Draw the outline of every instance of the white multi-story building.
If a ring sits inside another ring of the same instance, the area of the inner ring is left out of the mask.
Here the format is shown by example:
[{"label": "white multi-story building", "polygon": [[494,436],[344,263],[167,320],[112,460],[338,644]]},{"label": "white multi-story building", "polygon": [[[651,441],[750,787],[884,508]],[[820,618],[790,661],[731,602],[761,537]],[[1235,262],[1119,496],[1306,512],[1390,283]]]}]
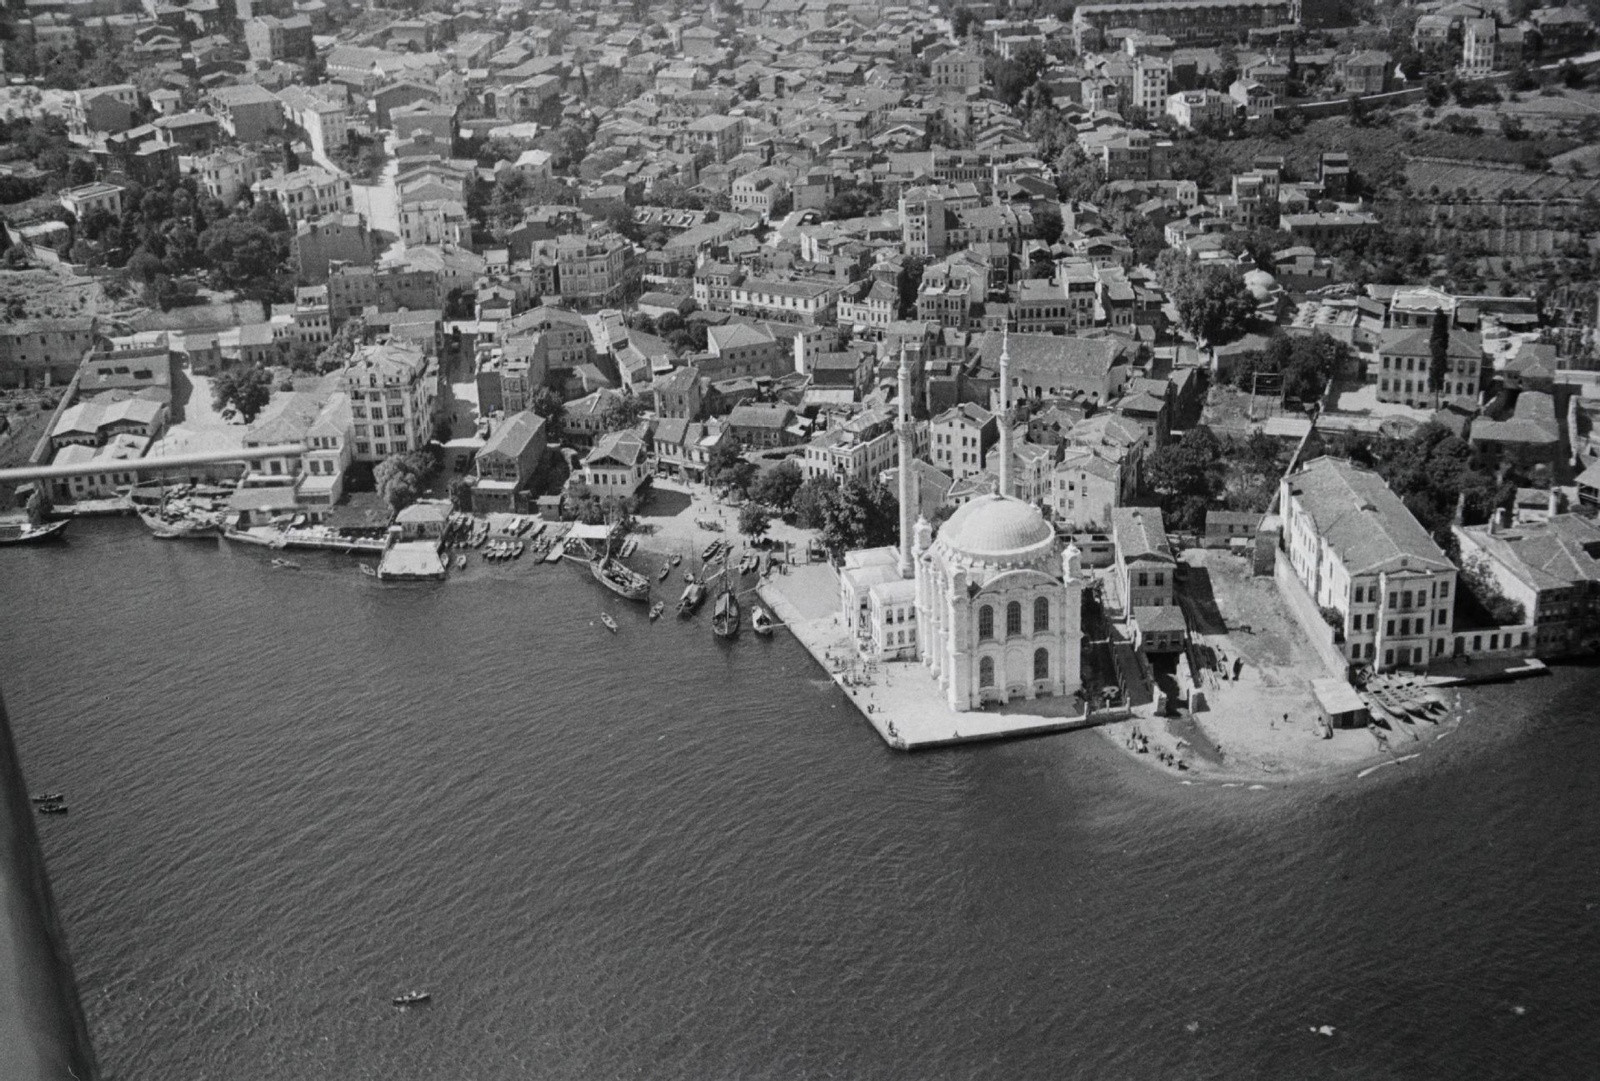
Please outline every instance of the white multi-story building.
[{"label": "white multi-story building", "polygon": [[399,207],[402,237],[407,246],[470,246],[471,223],[463,204],[451,199],[426,199],[417,201],[406,201]]},{"label": "white multi-story building", "polygon": [[1288,560],[1293,573],[1322,611],[1336,613],[1342,650],[1351,663],[1364,663],[1379,671],[1400,667],[1422,667],[1445,654],[1452,637],[1457,571],[1443,551],[1380,476],[1339,459],[1321,456],[1283,479],[1280,503]]},{"label": "white multi-story building", "polygon": [[376,462],[394,454],[420,449],[430,439],[438,377],[437,366],[419,347],[393,342],[362,347],[354,353],[341,374],[341,385],[349,398],[354,430],[355,460]]},{"label": "white multi-story building", "polygon": [[930,424],[929,458],[935,466],[957,481],[983,470],[986,455],[997,439],[998,428],[995,416],[987,410],[973,403],[961,403],[933,418]]},{"label": "white multi-story building", "polygon": [[249,149],[236,147],[220,147],[207,153],[195,156],[192,160],[192,170],[201,189],[226,206],[232,206],[260,177],[262,171],[259,156]]},{"label": "white multi-story building", "polygon": [[279,91],[277,95],[288,121],[305,133],[308,142],[317,156],[325,157],[344,146],[347,141],[348,122],[346,105],[332,96],[332,88],[313,88],[291,85]]},{"label": "white multi-story building", "polygon": [[[898,444],[894,410],[887,406],[866,410],[836,428],[818,435],[806,447],[802,467],[807,478],[831,477],[842,484],[851,480],[866,484],[895,465]],[[919,455],[925,452],[928,435],[927,425],[912,423],[911,430],[913,453]]]},{"label": "white multi-story building", "polygon": [[257,181],[252,189],[258,197],[270,198],[277,202],[291,223],[319,218],[327,214],[353,211],[353,199],[350,181],[347,177],[317,166],[307,166],[288,174],[279,174]]}]

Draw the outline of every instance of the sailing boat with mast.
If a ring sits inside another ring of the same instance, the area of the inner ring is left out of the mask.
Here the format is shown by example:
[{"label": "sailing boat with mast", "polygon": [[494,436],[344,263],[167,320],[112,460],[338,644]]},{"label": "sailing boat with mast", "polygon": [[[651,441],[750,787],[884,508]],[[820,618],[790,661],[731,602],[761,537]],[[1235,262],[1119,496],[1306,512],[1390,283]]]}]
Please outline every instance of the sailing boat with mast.
[{"label": "sailing boat with mast", "polygon": [[742,615],[741,607],[724,559],[721,572],[722,583],[716,599],[713,611],[712,628],[715,635],[720,638],[729,639],[735,638],[739,633]]},{"label": "sailing boat with mast", "polygon": [[648,599],[650,584],[648,579],[629,568],[610,554],[610,541],[608,537],[606,548],[592,556],[589,562],[590,571],[595,580],[618,595],[630,601],[642,602]]}]

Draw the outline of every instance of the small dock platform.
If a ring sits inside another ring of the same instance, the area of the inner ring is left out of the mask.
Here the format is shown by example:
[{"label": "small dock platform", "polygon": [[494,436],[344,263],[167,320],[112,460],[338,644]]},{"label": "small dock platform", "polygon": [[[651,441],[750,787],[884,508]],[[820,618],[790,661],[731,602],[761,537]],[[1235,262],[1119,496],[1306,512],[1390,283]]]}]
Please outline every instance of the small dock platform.
[{"label": "small dock platform", "polygon": [[1084,715],[1074,699],[1039,699],[978,711],[959,712],[950,709],[943,690],[930,672],[916,661],[861,664],[840,620],[838,576],[832,566],[820,563],[790,566],[787,573],[764,578],[757,590],[761,599],[849,697],[858,710],[891,749],[906,751],[981,741],[1032,736],[1094,727],[1111,720],[1126,719],[1124,713],[1104,717]]},{"label": "small dock platform", "polygon": [[1497,684],[1550,675],[1549,668],[1535,657],[1516,660],[1480,660],[1435,664],[1430,670],[1427,682],[1435,686],[1454,686],[1458,687]]},{"label": "small dock platform", "polygon": [[414,581],[443,580],[446,575],[445,557],[441,553],[437,542],[430,540],[397,541],[385,551],[378,567],[377,578],[386,581]]}]

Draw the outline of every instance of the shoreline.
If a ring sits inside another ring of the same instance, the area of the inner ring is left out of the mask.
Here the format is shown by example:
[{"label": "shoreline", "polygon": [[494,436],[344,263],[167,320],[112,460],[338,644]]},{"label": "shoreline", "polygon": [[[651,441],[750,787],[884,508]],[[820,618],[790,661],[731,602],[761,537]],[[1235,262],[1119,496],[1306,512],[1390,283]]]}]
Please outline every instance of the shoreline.
[{"label": "shoreline", "polygon": [[[1379,746],[1367,727],[1334,730],[1334,740],[1323,740],[1310,731],[1302,732],[1303,748],[1329,747],[1343,741],[1347,746],[1337,761],[1308,761],[1303,757],[1292,763],[1272,758],[1274,768],[1264,768],[1260,756],[1271,751],[1248,738],[1240,749],[1238,736],[1233,745],[1225,749],[1220,762],[1198,751],[1185,756],[1189,768],[1181,770],[1160,761],[1158,751],[1177,752],[1179,736],[1171,731],[1171,721],[1195,725],[1210,739],[1201,722],[1186,717],[1166,718],[1143,715],[1097,726],[1102,736],[1131,760],[1140,761],[1149,771],[1179,783],[1229,787],[1238,786],[1277,787],[1342,779],[1364,779],[1381,770],[1413,760],[1459,728],[1463,719],[1459,696],[1449,715],[1436,724],[1415,730],[1413,739],[1405,739],[1405,733],[1382,729],[1388,741],[1387,748]],[[1141,753],[1130,744],[1130,737],[1136,730],[1148,738],[1149,752]]]}]

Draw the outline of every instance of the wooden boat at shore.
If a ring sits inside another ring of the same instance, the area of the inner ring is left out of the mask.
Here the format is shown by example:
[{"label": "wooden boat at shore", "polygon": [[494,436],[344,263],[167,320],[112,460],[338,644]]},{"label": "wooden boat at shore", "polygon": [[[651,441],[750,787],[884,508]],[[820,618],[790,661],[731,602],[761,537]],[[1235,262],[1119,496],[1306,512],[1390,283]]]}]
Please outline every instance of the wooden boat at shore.
[{"label": "wooden boat at shore", "polygon": [[19,545],[43,543],[60,539],[71,521],[64,519],[58,521],[35,523],[30,522],[15,524],[0,523],[0,545]]},{"label": "wooden boat at shore", "polygon": [[764,608],[759,605],[754,605],[752,612],[752,630],[758,635],[765,637],[772,635],[775,623]]},{"label": "wooden boat at shore", "polygon": [[691,581],[683,591],[677,606],[680,617],[685,617],[693,613],[703,602],[705,594],[705,586],[697,581]]},{"label": "wooden boat at shore", "polygon": [[650,584],[648,580],[630,569],[613,557],[606,556],[591,560],[589,564],[592,576],[608,589],[627,600],[641,602],[648,597]]},{"label": "wooden boat at shore", "polygon": [[742,616],[740,604],[735,593],[729,585],[725,583],[715,602],[712,624],[713,633],[719,638],[730,639],[738,636]]}]

